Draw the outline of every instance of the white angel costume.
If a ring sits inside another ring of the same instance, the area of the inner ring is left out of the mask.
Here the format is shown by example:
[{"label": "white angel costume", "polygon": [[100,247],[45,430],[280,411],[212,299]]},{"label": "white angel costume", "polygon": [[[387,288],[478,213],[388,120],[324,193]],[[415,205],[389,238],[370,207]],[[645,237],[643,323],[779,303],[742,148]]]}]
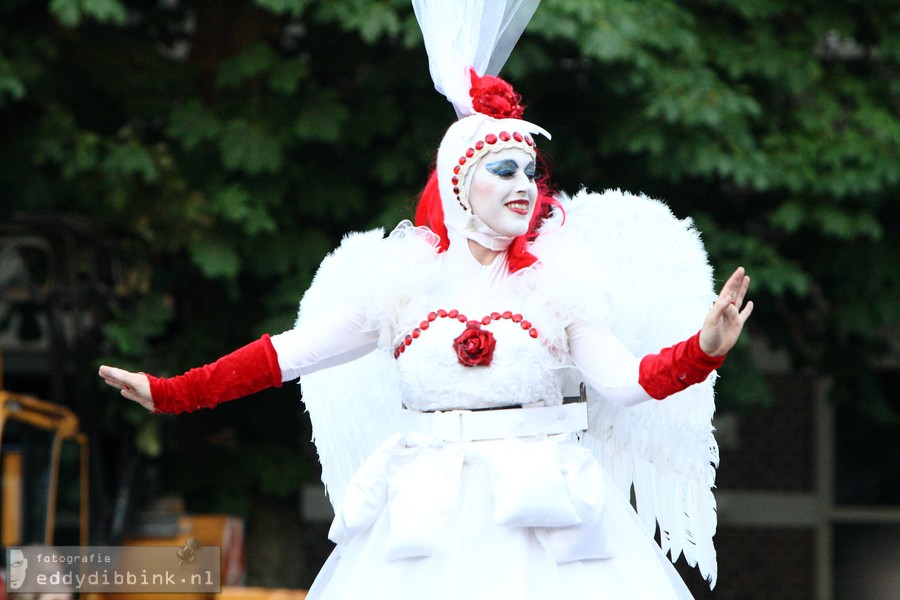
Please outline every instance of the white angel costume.
[{"label": "white angel costume", "polygon": [[[561,199],[565,208],[546,222],[529,250],[538,261],[511,274],[507,261],[510,239],[499,235],[473,214],[467,198],[470,169],[491,152],[512,147],[536,156],[534,136],[550,134],[527,121],[474,114],[468,74],[498,71],[538,3],[534,0],[429,2],[414,0],[436,84],[463,117],[449,129],[439,149],[436,170],[449,248],[440,253],[436,234],[404,222],[385,239],[381,231],[351,235],[323,263],[303,301],[295,329],[271,338],[284,382],[299,376],[335,517],[328,536],[338,545],[308,594],[312,599],[531,598],[690,598],[689,593],[664,553],[696,565],[712,583],[715,578],[713,477],[718,455],[712,433],[712,377],[658,403],[638,383],[640,357],[695,334],[714,298],[709,267],[697,232],[657,201],[613,191]],[[499,253],[489,266],[478,263],[469,248],[469,241]],[[588,386],[587,402],[563,403],[584,382]],[[629,503],[633,487],[640,518]],[[658,523],[662,549],[653,541]]]},{"label": "white angel costume", "polygon": [[[404,222],[384,240],[380,231],[350,236],[323,264],[302,303],[297,328],[272,338],[285,381],[299,375],[336,516],[329,535],[337,547],[310,592],[309,598],[544,598],[551,597],[686,598],[691,596],[652,537],[658,519],[663,543],[675,559],[682,552],[712,580],[716,564],[711,539],[716,525],[711,487],[716,451],[711,433],[712,381],[696,385],[659,403],[637,385],[637,357],[694,333],[713,300],[709,266],[691,222],[676,220],[662,203],[609,191],[602,195],[584,193],[566,203],[566,223],[550,222],[532,250],[540,262],[510,275],[503,253],[489,266],[480,265],[452,230],[449,250],[439,254],[433,234]],[[452,343],[471,320],[481,321],[497,342],[490,367],[462,366]],[[589,382],[590,424],[580,422],[576,405],[561,403],[577,381]],[[627,500],[633,482],[643,517],[643,525]],[[630,287],[636,272],[666,275]],[[659,298],[672,310],[660,315]]]}]

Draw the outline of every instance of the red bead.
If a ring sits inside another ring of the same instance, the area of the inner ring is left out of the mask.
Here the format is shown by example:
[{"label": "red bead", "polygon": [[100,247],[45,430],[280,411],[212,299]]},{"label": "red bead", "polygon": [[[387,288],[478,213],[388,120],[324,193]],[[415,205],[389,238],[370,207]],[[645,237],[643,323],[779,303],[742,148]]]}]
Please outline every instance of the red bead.
[{"label": "red bead", "polygon": [[525,140],[525,141],[528,146],[532,146],[533,145],[533,141],[530,137],[526,137]]},{"label": "red bead", "polygon": [[430,326],[430,322],[428,320],[424,320],[420,323],[419,328],[422,330],[426,330]]},{"label": "red bead", "polygon": [[460,157],[459,161],[458,161],[460,166],[465,165],[465,164],[467,161],[466,157]]},{"label": "red bead", "polygon": [[529,333],[530,337],[535,338],[539,337],[538,336],[538,333],[536,329],[535,328],[531,328],[528,333]]},{"label": "red bead", "polygon": [[459,194],[460,190],[458,187],[454,187],[453,189],[453,193],[457,195]]},{"label": "red bead", "polygon": [[398,349],[400,353],[406,352],[405,351],[406,346],[403,344],[401,344]]},{"label": "red bead", "polygon": [[504,319],[510,319],[513,315],[511,311],[504,311],[501,316]]},{"label": "red bead", "polygon": [[471,158],[474,156],[475,152],[476,151],[472,148],[470,148],[466,150],[465,155],[466,157]]},{"label": "red bead", "polygon": [[456,318],[459,313],[459,311],[455,309],[451,309],[447,314],[450,318]]},{"label": "red bead", "polygon": [[480,151],[481,150],[484,148],[484,142],[480,140],[475,144],[475,149]]},{"label": "red bead", "polygon": [[412,341],[412,339],[411,335],[407,335],[404,339],[404,343],[407,345],[411,345]]},{"label": "red bead", "polygon": [[427,316],[428,321],[435,321],[438,315],[434,312],[430,312]]},{"label": "red bead", "polygon": [[399,358],[400,354],[400,352],[398,348],[396,351],[395,349],[394,355],[395,359]]},{"label": "red bead", "polygon": [[454,166],[453,171],[454,174],[459,174],[460,170],[460,166]]},{"label": "red bead", "polygon": [[491,319],[494,320],[498,320],[501,318],[501,314],[497,312],[492,312],[490,316]]},{"label": "red bead", "polygon": [[481,321],[482,324],[485,325],[489,325],[491,321],[491,318],[489,317],[484,317]]},{"label": "red bead", "polygon": [[496,144],[497,140],[497,136],[493,134],[488,134],[485,138],[485,142],[490,145]]},{"label": "red bead", "polygon": [[461,314],[456,317],[458,321],[462,323],[466,323],[467,322],[467,318],[465,317],[466,316]]},{"label": "red bead", "polygon": [[504,131],[499,134],[499,138],[500,140],[505,142],[510,140],[511,138],[510,134]]},{"label": "red bead", "polygon": [[511,317],[512,321],[518,323],[522,321],[523,320],[523,316],[520,314],[516,314]]},{"label": "red bead", "polygon": [[524,329],[528,329],[531,327],[531,323],[529,321],[525,320],[524,320],[522,321],[521,322],[521,327]]},{"label": "red bead", "polygon": [[513,135],[513,139],[518,142],[522,142],[523,140],[523,135],[519,132],[514,132]]},{"label": "red bead", "polygon": [[447,311],[443,309],[439,309],[437,312],[437,316],[444,318],[448,316],[448,315]]}]

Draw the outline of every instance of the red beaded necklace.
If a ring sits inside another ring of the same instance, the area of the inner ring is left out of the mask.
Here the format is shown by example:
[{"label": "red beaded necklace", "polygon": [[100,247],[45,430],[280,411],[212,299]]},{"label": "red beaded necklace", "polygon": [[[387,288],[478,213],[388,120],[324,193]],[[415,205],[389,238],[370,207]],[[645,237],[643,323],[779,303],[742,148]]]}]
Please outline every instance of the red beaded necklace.
[{"label": "red beaded necklace", "polygon": [[488,325],[493,321],[506,319],[519,324],[522,329],[527,331],[530,337],[535,338],[539,335],[537,329],[533,327],[530,321],[524,319],[523,315],[506,311],[502,313],[493,312],[479,320],[470,320],[456,309],[446,310],[441,309],[428,313],[427,318],[401,340],[394,352],[394,356],[397,360],[421,333],[430,327],[430,323],[440,318],[448,318],[457,320],[467,325],[466,330],[453,341],[460,363],[466,366],[488,366],[491,361],[495,341],[490,331],[481,330],[481,325]]}]

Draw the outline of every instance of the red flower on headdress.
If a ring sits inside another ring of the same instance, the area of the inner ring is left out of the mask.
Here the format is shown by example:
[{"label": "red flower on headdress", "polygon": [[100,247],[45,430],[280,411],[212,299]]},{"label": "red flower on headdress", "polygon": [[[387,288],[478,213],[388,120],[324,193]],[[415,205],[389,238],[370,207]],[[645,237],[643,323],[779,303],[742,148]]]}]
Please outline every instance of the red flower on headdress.
[{"label": "red flower on headdress", "polygon": [[525,108],[520,105],[521,97],[509,83],[497,77],[491,76],[479,77],[474,69],[470,69],[471,82],[470,95],[473,99],[473,108],[478,112],[496,118],[514,118],[521,119]]},{"label": "red flower on headdress", "polygon": [[491,332],[481,329],[481,322],[472,320],[467,322],[465,330],[454,341],[454,347],[460,364],[464,366],[487,366],[491,364],[496,341]]}]

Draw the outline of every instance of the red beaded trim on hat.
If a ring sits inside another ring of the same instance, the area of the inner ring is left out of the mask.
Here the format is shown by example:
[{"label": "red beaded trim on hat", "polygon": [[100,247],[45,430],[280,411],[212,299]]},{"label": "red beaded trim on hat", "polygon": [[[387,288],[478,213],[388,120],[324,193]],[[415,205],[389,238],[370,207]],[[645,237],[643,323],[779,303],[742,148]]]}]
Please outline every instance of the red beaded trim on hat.
[{"label": "red beaded trim on hat", "polygon": [[452,190],[458,202],[463,209],[467,211],[470,209],[462,201],[460,197],[460,185],[462,181],[460,174],[462,169],[466,164],[477,160],[476,154],[492,148],[499,142],[506,144],[512,140],[513,143],[526,145],[531,149],[536,150],[537,146],[533,139],[528,135],[517,132],[510,133],[502,130],[499,134],[490,133],[485,136],[483,140],[479,140],[465,151],[464,155],[459,158],[456,165],[454,166],[451,181],[453,187]]},{"label": "red beaded trim on hat", "polygon": [[[470,320],[456,309],[449,310],[439,309],[428,314],[426,319],[421,322],[418,327],[414,329],[400,341],[394,352],[394,358],[398,359],[408,346],[412,344],[415,339],[419,338],[422,332],[430,327],[430,323],[439,318],[448,318],[457,320],[462,323],[466,323]],[[530,337],[537,339],[539,334],[530,321],[524,319],[523,315],[506,311],[502,313],[493,312],[480,320],[481,325],[488,325],[493,321],[505,319],[519,324],[522,329],[527,331]]]}]

